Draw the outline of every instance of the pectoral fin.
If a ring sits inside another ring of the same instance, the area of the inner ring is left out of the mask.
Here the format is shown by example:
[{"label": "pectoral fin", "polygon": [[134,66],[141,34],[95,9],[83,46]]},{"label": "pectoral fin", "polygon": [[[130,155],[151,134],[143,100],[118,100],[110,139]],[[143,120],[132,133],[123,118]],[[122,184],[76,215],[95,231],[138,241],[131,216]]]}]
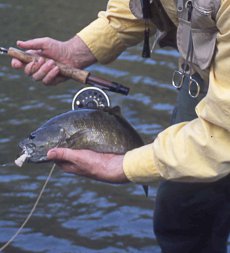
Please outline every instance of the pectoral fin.
[{"label": "pectoral fin", "polygon": [[84,146],[84,140],[86,137],[88,132],[89,131],[85,129],[83,130],[78,131],[70,136],[69,137],[66,141],[68,145],[69,148],[77,147],[81,148],[81,146]]}]

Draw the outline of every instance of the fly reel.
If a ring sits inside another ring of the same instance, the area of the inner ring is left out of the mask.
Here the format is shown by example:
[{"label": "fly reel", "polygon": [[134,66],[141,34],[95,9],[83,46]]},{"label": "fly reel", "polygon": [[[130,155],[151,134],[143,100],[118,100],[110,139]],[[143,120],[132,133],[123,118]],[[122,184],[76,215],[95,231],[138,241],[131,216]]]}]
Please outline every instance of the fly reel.
[{"label": "fly reel", "polygon": [[110,102],[109,98],[105,92],[99,88],[95,87],[87,87],[78,91],[74,97],[72,101],[72,110],[75,110],[79,108],[101,108],[108,107],[110,106]]}]

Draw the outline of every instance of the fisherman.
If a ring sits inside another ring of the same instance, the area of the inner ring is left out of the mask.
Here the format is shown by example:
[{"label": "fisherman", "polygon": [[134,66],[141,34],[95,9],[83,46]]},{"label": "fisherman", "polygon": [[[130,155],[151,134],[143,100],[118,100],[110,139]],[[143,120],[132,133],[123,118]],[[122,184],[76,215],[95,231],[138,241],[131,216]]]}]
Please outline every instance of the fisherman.
[{"label": "fisherman", "polygon": [[[37,81],[41,81],[46,85],[54,85],[64,80],[59,73],[59,69],[55,64],[54,60],[78,68],[84,68],[96,62],[106,64],[114,60],[128,47],[135,45],[145,39],[144,55],[149,55],[148,40],[149,33],[154,34],[160,46],[170,46],[177,47],[182,56],[179,62],[179,69],[172,73],[174,86],[178,89],[177,105],[172,118],[173,125],[160,133],[153,143],[144,146],[128,152],[124,155],[101,154],[86,150],[75,150],[59,148],[48,151],[48,157],[55,160],[64,171],[111,183],[121,183],[132,182],[144,184],[161,179],[161,184],[158,191],[154,215],[154,228],[158,241],[163,253],[222,253],[227,252],[227,240],[230,228],[230,180],[229,176],[230,166],[230,73],[229,69],[230,53],[230,0],[179,0],[175,1],[157,0],[149,1],[143,0],[141,6],[139,0],[109,0],[107,10],[99,13],[98,18],[82,30],[70,40],[63,42],[48,38],[40,38],[27,41],[17,41],[18,47],[40,55],[39,61],[25,64],[14,58],[11,65],[17,69],[24,68],[25,73]],[[47,57],[53,59],[46,62],[43,57]]]}]

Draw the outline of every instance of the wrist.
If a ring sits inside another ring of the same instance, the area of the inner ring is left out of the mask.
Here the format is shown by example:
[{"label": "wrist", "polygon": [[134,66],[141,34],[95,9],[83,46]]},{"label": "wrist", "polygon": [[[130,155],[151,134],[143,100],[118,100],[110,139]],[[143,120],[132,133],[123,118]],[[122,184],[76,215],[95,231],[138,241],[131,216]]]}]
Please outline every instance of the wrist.
[{"label": "wrist", "polygon": [[114,155],[106,161],[104,163],[103,169],[104,173],[103,173],[105,177],[105,181],[112,183],[119,184],[126,183],[130,182],[126,176],[123,170],[123,162],[124,156],[122,155]]},{"label": "wrist", "polygon": [[67,52],[65,56],[64,57],[63,61],[68,61],[68,63],[67,64],[71,65],[73,67],[82,69],[91,65],[97,62],[96,58],[94,56],[87,46],[81,39],[80,37],[76,35],[76,36],[67,41],[63,42],[63,47],[67,49],[66,52]]}]

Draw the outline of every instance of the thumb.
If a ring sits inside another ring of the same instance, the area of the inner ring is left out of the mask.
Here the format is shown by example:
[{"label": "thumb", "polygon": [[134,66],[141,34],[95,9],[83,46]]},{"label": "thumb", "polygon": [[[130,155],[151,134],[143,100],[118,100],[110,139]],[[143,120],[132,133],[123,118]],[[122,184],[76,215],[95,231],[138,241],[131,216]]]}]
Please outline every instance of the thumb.
[{"label": "thumb", "polygon": [[24,49],[34,49],[32,50],[44,49],[45,44],[46,45],[48,38],[36,38],[38,39],[33,39],[25,41],[17,41],[17,46]]},{"label": "thumb", "polygon": [[50,150],[49,150],[47,154],[47,156],[49,160],[60,160],[71,161],[72,159],[72,155],[71,155],[72,153],[70,149],[64,148],[55,148]]}]

